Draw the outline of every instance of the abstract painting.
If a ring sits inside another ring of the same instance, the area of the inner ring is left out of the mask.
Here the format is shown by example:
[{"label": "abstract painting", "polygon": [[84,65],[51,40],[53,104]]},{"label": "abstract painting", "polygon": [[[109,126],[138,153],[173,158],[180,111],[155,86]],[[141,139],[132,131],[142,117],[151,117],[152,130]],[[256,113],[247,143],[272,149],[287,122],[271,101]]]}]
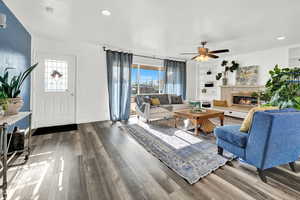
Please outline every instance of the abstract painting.
[{"label": "abstract painting", "polygon": [[236,79],[236,85],[257,85],[258,73],[258,66],[245,66],[247,67],[242,67],[237,70]]}]

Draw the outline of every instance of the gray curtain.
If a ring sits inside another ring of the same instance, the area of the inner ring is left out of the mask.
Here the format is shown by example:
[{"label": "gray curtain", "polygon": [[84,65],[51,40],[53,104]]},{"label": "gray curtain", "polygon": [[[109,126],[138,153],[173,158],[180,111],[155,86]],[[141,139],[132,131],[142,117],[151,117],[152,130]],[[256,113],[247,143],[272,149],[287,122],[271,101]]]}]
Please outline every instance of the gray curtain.
[{"label": "gray curtain", "polygon": [[132,59],[133,55],[132,54],[107,50],[106,53],[107,64],[108,82],[109,97],[110,117],[111,120],[114,121],[128,120],[130,115],[130,109],[131,87],[131,71]]},{"label": "gray curtain", "polygon": [[177,61],[169,60],[165,59],[167,60],[164,60],[164,66],[166,70],[165,77],[165,93],[170,94],[172,94],[181,95],[185,100],[186,96],[186,62]]}]

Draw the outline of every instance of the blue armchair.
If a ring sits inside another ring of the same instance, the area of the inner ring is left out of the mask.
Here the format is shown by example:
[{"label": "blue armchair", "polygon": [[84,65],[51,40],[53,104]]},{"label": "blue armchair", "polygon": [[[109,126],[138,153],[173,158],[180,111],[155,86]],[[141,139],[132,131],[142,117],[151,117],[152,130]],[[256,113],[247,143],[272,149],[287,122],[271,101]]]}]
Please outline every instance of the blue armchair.
[{"label": "blue armchair", "polygon": [[255,166],[262,181],[267,182],[266,176],[264,174],[264,170],[269,168],[288,163],[293,171],[295,171],[295,161],[299,159],[300,153],[300,112],[293,109],[284,109],[282,110],[276,110],[260,112],[256,112],[253,118],[253,122],[249,133],[239,132],[240,126],[233,125],[220,127],[216,128],[214,132],[217,139],[218,150],[218,154],[222,155],[224,149],[242,159],[247,163]]}]

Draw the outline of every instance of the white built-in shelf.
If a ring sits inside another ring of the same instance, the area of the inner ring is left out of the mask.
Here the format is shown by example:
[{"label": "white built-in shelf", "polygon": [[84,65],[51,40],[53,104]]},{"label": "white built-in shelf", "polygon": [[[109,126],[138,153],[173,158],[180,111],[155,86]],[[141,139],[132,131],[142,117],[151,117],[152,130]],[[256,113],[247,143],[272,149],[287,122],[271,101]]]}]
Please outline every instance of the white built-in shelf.
[{"label": "white built-in shelf", "polygon": [[[216,63],[212,62],[207,62],[199,64],[197,72],[197,97],[195,98],[200,99],[203,101],[207,101],[211,102],[214,99],[218,99],[218,92],[220,88],[218,86],[218,81],[216,80],[216,76],[218,72],[218,67],[217,69]],[[215,85],[212,87],[205,87],[206,82],[207,83],[212,83]],[[204,93],[202,93],[203,88],[204,89],[207,91]],[[212,72],[210,73],[212,74],[207,74],[208,71]]]}]

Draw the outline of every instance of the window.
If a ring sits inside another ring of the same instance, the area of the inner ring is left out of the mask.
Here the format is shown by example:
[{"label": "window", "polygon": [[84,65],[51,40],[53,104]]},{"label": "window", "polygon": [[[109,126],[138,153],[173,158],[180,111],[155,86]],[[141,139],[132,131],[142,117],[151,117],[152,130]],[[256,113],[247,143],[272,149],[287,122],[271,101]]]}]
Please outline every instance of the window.
[{"label": "window", "polygon": [[141,65],[133,65],[132,70],[132,95],[134,96],[138,94],[150,94],[163,93],[164,87],[164,79],[165,73],[163,67],[157,67]]},{"label": "window", "polygon": [[131,85],[132,87],[131,92],[133,96],[137,95],[138,93],[139,88],[138,75],[138,68],[132,68],[131,71]]},{"label": "window", "polygon": [[45,59],[45,91],[48,92],[65,92],[68,88],[68,64],[66,61],[54,60],[47,59],[46,61]]}]

